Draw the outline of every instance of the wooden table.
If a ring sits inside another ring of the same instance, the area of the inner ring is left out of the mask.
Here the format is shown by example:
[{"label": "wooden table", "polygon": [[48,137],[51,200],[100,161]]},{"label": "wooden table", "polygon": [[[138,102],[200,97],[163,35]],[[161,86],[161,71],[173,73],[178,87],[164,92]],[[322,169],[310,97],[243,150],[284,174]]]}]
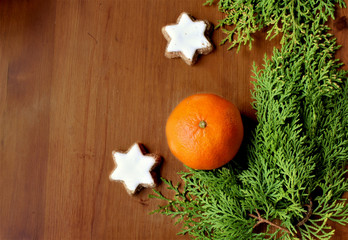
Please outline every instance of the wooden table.
[{"label": "wooden table", "polygon": [[[214,31],[213,38],[216,48],[212,54],[202,57],[192,68],[179,59],[168,59],[163,56],[166,42],[161,32],[161,26],[175,22],[181,11],[186,11],[199,19],[206,19],[215,24],[222,16],[215,7],[202,7],[203,0],[151,0],[146,1],[126,0],[89,0],[84,1],[56,0],[47,1],[33,0],[1,0],[0,5],[0,225],[0,240],[35,239],[188,239],[188,236],[175,236],[181,226],[175,226],[169,217],[148,214],[163,202],[148,198],[149,188],[134,197],[128,195],[122,184],[110,182],[108,177],[114,165],[111,155],[112,150],[126,150],[136,141],[143,142],[149,150],[163,156],[164,162],[161,168],[161,175],[168,179],[178,181],[177,171],[183,170],[183,166],[170,153],[166,143],[164,128],[169,112],[185,97],[200,92],[212,92],[223,96],[237,105],[245,118],[254,119],[254,112],[250,106],[251,66],[253,61],[261,65],[264,53],[271,54],[273,46],[278,45],[279,37],[270,42],[264,40],[265,32],[256,34],[252,52],[245,46],[237,55],[235,50],[227,51],[228,45],[221,46],[217,45],[224,36],[220,30]],[[348,64],[347,10],[338,10],[339,24],[330,23],[342,49],[336,54],[344,63]],[[347,239],[348,227],[337,226],[335,240]],[[163,184],[157,189],[164,190]]]}]

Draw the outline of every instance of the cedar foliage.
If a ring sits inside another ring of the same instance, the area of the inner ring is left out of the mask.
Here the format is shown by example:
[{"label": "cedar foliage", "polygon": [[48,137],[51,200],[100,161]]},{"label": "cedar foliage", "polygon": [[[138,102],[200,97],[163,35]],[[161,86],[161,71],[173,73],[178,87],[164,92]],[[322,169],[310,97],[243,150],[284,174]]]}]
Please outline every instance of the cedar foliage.
[{"label": "cedar foliage", "polygon": [[[223,32],[228,36],[220,43],[231,42],[230,48],[237,46],[239,51],[240,46],[248,44],[251,49],[253,39],[252,34],[268,26],[266,39],[271,39],[281,33],[282,35],[281,44],[285,44],[288,40],[293,44],[298,44],[300,39],[306,32],[308,28],[313,22],[318,21],[321,25],[327,21],[329,17],[334,18],[335,4],[337,4],[341,7],[346,7],[344,0],[284,0],[280,1],[276,0],[221,0],[217,3],[219,11],[225,13],[225,18],[219,21],[217,28],[221,28]],[[212,0],[207,0],[204,5],[211,5],[216,1]],[[223,28],[227,26],[233,26],[231,30]]]},{"label": "cedar foliage", "polygon": [[[275,48],[271,60],[265,56],[263,68],[259,69],[254,65],[253,70],[254,81],[253,106],[256,110],[258,123],[252,137],[248,141],[248,152],[241,160],[248,163],[246,167],[233,161],[218,170],[204,171],[190,169],[180,174],[184,184],[182,189],[168,180],[162,179],[175,194],[173,198],[164,197],[159,191],[154,190],[155,194],[150,196],[168,201],[166,205],[154,211],[176,218],[176,223],[182,223],[182,234],[188,234],[199,239],[330,239],[335,232],[327,223],[328,219],[345,225],[348,221],[348,206],[345,199],[341,199],[342,194],[348,190],[348,182],[345,177],[348,152],[348,98],[347,71],[340,69],[341,63],[333,57],[338,48],[336,41],[328,32],[329,28],[323,24],[329,16],[333,16],[333,4],[337,1],[307,1],[314,6],[319,6],[315,11],[307,12],[309,16],[305,15],[294,6],[307,3],[299,1],[284,1],[294,3],[287,6],[285,13],[279,6],[283,1],[243,1],[221,0],[218,5],[230,10],[224,23],[235,24],[243,33],[237,32],[239,37],[231,46],[251,41],[247,33],[274,23],[268,19],[275,19],[271,12],[277,12],[283,24],[280,29],[272,27],[273,34],[283,33],[283,42],[280,50]],[[288,18],[288,11],[296,12],[295,24],[302,24],[298,34],[298,28],[287,28],[291,22]],[[249,15],[256,19],[256,25],[237,25],[247,20]],[[247,5],[254,2],[254,12],[250,15],[240,4]],[[253,231],[260,224],[266,224],[267,228],[265,232]],[[269,11],[261,11],[262,7],[267,5]],[[225,22],[231,18],[238,19],[231,22]]]}]

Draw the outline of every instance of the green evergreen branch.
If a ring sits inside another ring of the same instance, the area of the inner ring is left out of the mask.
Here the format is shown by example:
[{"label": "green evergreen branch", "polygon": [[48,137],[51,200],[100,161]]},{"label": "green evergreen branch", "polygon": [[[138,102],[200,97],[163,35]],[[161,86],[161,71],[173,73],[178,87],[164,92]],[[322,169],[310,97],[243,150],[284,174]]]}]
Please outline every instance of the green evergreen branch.
[{"label": "green evergreen branch", "polygon": [[[230,45],[229,49],[237,46],[239,51],[241,45],[248,44],[251,49],[253,38],[253,34],[263,28],[268,27],[266,39],[272,39],[281,33],[282,34],[281,45],[291,41],[291,46],[299,43],[301,37],[306,31],[307,26],[313,24],[323,24],[327,21],[329,17],[334,18],[335,4],[338,4],[341,8],[346,6],[344,0],[286,0],[282,1],[258,0],[221,0],[217,1],[211,0],[207,0],[204,4],[210,6],[215,2],[217,2],[218,9],[224,14],[224,19],[220,20],[217,27],[222,29],[227,36],[222,40],[221,45],[228,41]],[[231,27],[233,29],[227,29]]]},{"label": "green evergreen branch", "polygon": [[256,210],[257,216],[253,214],[248,214],[249,216],[254,218],[255,219],[259,221],[252,227],[254,228],[260,224],[264,223],[269,224],[269,225],[279,229],[288,233],[289,234],[291,234],[289,230],[274,223],[266,219],[262,218],[262,217],[257,209]]},{"label": "green evergreen branch", "polygon": [[[226,19],[219,25],[236,24],[234,33],[244,35],[238,42],[230,36],[231,43],[237,45],[251,40],[252,32],[269,25],[266,20],[273,23],[272,33],[283,33],[282,49],[274,49],[271,59],[265,56],[263,68],[253,67],[254,87],[252,97],[258,123],[252,137],[247,139],[248,152],[241,160],[249,164],[245,169],[233,161],[219,169],[208,171],[200,171],[192,169],[179,173],[184,184],[182,188],[165,179],[162,180],[174,194],[174,198],[167,198],[155,189],[153,197],[166,201],[167,205],[161,206],[155,211],[175,218],[177,223],[183,224],[181,234],[188,234],[198,239],[330,239],[335,231],[326,223],[330,220],[342,224],[348,224],[348,205],[345,199],[341,199],[342,194],[348,190],[348,182],[345,177],[348,152],[348,87],[347,71],[339,69],[342,65],[334,56],[338,48],[336,41],[328,32],[329,28],[323,24],[334,12],[334,2],[344,6],[343,1],[286,1],[289,5],[283,6],[281,1],[229,1],[225,0],[218,3],[220,9],[226,11]],[[267,223],[266,231],[258,233],[254,232],[254,227],[262,223]],[[214,1],[206,1],[209,6]]]},{"label": "green evergreen branch", "polygon": [[309,200],[309,204],[305,204],[304,206],[308,208],[308,210],[305,217],[298,223],[297,222],[296,227],[299,227],[305,224],[310,218],[312,214],[312,211],[313,203],[311,199]]}]

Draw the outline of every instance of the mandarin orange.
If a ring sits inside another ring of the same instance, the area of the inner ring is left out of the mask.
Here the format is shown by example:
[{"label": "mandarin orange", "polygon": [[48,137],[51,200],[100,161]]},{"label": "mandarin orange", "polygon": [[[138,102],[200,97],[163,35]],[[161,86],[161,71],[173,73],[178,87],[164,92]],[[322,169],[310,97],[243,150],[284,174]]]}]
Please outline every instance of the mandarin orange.
[{"label": "mandarin orange", "polygon": [[203,170],[209,170],[221,167],[231,160],[235,156],[239,149],[243,139],[243,125],[240,113],[237,107],[232,103],[219,96],[212,94],[196,94],[185,99],[174,109],[167,120],[166,129],[166,135],[168,144],[171,151],[176,158],[191,168]]}]

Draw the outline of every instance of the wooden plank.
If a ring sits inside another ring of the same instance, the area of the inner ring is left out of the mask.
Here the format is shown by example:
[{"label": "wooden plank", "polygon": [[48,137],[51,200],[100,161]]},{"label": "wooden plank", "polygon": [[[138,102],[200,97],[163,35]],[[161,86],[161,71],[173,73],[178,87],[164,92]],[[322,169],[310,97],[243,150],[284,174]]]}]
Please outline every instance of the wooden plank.
[{"label": "wooden plank", "polygon": [[0,3],[0,50],[1,75],[0,82],[0,143],[0,188],[2,192],[0,199],[0,239],[42,239],[44,231],[45,195],[44,184],[46,180],[46,173],[48,158],[49,132],[51,88],[54,34],[53,30],[55,18],[54,13],[54,3],[33,1],[6,1]]}]

